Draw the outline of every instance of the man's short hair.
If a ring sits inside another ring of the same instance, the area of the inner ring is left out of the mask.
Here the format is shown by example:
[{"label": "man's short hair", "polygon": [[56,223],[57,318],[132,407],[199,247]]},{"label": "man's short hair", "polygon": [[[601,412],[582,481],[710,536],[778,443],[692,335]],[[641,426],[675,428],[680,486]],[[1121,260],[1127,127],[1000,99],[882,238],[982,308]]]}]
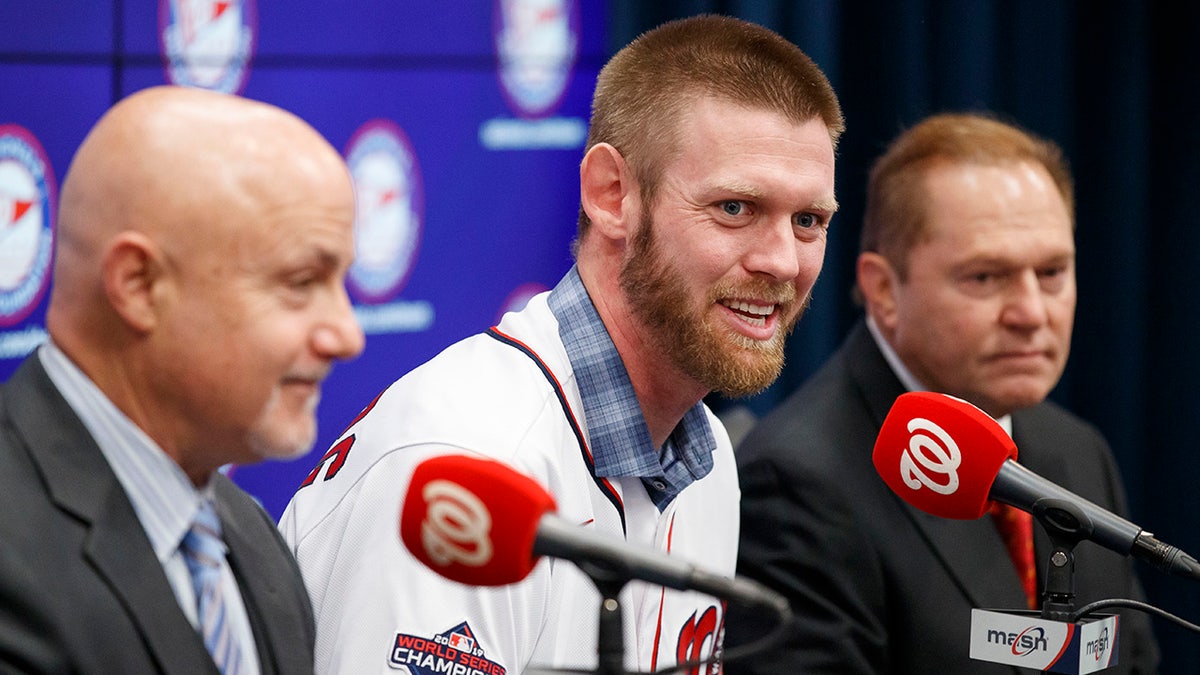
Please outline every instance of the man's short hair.
[{"label": "man's short hair", "polygon": [[[694,101],[703,96],[717,97],[754,109],[775,111],[800,124],[819,117],[828,129],[834,146],[845,127],[839,102],[825,75],[811,59],[795,45],[762,26],[725,16],[701,15],[668,22],[639,36],[609,60],[598,76],[593,102],[587,150],[599,143],[609,143],[619,151],[632,170],[646,204],[652,203],[665,165],[678,152],[680,120]],[[581,209],[578,234],[582,238],[590,223]]]},{"label": "man's short hair", "polygon": [[928,200],[925,190],[925,178],[931,168],[946,164],[967,164],[985,166],[1003,166],[1026,161],[1045,167],[1060,193],[1074,227],[1073,179],[1067,162],[1058,145],[1012,124],[981,113],[945,113],[928,117],[896,138],[876,161],[870,171],[859,251],[880,253],[891,263],[902,279],[906,278],[908,253],[923,236]]}]

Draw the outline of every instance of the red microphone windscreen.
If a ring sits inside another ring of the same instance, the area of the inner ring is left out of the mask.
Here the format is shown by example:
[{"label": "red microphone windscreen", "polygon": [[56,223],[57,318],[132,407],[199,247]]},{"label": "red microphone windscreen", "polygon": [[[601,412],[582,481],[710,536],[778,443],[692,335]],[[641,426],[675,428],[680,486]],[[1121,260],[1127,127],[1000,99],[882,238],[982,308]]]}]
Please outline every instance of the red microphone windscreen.
[{"label": "red microphone windscreen", "polygon": [[497,461],[461,455],[446,455],[429,459],[416,466],[401,512],[399,529],[401,539],[410,552],[424,564],[449,579],[470,585],[495,586],[516,582],[526,577],[538,561],[532,552],[541,517],[557,508],[553,497],[532,479]]},{"label": "red microphone windscreen", "polygon": [[995,420],[974,405],[948,395],[930,392],[909,392],[898,397],[883,423],[874,448],[873,461],[877,471],[890,488],[908,503],[923,511],[943,518],[962,519],[978,519],[988,510],[990,489],[1004,462],[1017,457],[1017,449],[1011,438]]}]

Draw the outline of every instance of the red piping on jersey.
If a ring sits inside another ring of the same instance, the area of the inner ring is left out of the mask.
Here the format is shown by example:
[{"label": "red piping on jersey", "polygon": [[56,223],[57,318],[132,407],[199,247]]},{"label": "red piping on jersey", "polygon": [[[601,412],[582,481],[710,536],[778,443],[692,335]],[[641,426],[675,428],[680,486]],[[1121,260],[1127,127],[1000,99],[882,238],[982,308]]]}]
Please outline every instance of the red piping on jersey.
[{"label": "red piping on jersey", "polygon": [[594,459],[581,428],[567,398],[564,390],[557,378],[549,367],[533,349],[520,340],[504,333],[494,326],[489,329],[488,334],[492,337],[519,350],[533,360],[551,385],[562,407],[579,445],[584,460],[594,481],[601,491],[617,510],[620,518],[623,533],[627,534],[626,521],[622,499],[619,493],[606,478],[596,476]]},{"label": "red piping on jersey", "polygon": [[343,436],[354,426],[366,416],[375,406],[386,391],[386,389],[375,396],[375,398],[366,406],[359,413],[342,432]]},{"label": "red piping on jersey", "polygon": [[[650,670],[653,671],[657,670],[657,661],[663,625],[663,614],[665,602],[665,586],[660,591],[660,602],[651,663]],[[670,554],[673,536],[673,526],[676,512],[672,512],[670,523],[668,527],[667,545],[666,549],[668,554]]]}]

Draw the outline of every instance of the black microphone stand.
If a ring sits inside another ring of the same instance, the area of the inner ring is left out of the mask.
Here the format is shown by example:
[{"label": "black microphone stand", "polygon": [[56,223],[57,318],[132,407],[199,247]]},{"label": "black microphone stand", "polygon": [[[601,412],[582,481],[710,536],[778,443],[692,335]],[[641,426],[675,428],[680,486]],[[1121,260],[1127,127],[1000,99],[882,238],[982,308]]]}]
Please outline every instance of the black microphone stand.
[{"label": "black microphone stand", "polygon": [[[654,675],[625,669],[623,640],[624,632],[622,610],[619,595],[630,580],[647,578],[633,573],[629,565],[617,558],[583,557],[572,561],[578,569],[589,577],[601,595],[599,610],[597,651],[598,663],[593,675]],[[724,655],[730,660],[738,660],[764,652],[780,644],[785,640],[793,616],[786,600],[763,589],[757,595],[739,596],[740,601],[772,611],[779,619],[778,626],[754,642],[735,648]],[[710,658],[679,662],[655,673],[683,672],[720,661],[715,652]],[[755,586],[743,580],[740,592],[744,595]],[[704,580],[709,574],[696,571],[696,582]],[[667,581],[667,587],[679,589],[684,588]]]},{"label": "black microphone stand", "polygon": [[591,579],[601,594],[599,611],[597,653],[598,659],[596,675],[625,675],[623,637],[623,617],[619,594],[631,578],[612,569],[587,560],[576,561],[576,566]]},{"label": "black microphone stand", "polygon": [[1072,501],[1044,498],[1035,502],[1032,511],[1048,534],[1053,546],[1048,559],[1041,615],[1043,619],[1072,623],[1075,593],[1074,582],[1075,563],[1074,548],[1081,541],[1090,537],[1094,527],[1092,522]]}]

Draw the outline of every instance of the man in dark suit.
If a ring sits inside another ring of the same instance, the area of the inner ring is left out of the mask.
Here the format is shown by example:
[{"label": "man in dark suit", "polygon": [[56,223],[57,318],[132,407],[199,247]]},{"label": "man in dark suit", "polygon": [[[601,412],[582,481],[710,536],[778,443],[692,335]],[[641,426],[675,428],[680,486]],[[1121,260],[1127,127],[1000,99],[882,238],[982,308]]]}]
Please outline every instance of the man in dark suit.
[{"label": "man in dark suit", "polygon": [[[936,390],[968,400],[1002,422],[1019,448],[1019,461],[1033,471],[1116,513],[1127,512],[1122,483],[1110,448],[1095,428],[1045,399],[1060,377],[1067,358],[1076,299],[1073,189],[1069,171],[1057,147],[1011,126],[981,115],[937,115],[904,132],[875,164],[870,177],[856,281],[867,313],[829,362],[808,382],[756,425],[737,450],[742,496],[742,527],[738,569],[786,594],[798,616],[784,648],[751,664],[730,663],[729,673],[975,674],[1029,672],[968,658],[971,609],[1037,609],[1051,543],[1041,526],[1032,524],[1033,551],[1026,585],[997,525],[1001,514],[968,521],[939,519],[908,506],[881,481],[871,462],[876,436],[895,399],[907,390]],[[1076,608],[1101,598],[1142,598],[1130,560],[1087,541],[1076,546]],[[1159,655],[1146,614],[1122,611],[1116,673],[1154,673]],[[748,641],[770,629],[755,618],[731,613],[727,630],[730,645]]]},{"label": "man in dark suit", "polygon": [[47,313],[49,342],[30,355],[0,391],[0,673],[310,673],[314,634],[311,607],[296,566],[265,510],[217,470],[224,465],[300,455],[315,441],[315,409],[321,381],[335,360],[355,356],[364,344],[342,283],[353,254],[354,191],[340,154],[300,118],[270,105],[199,89],[157,87],[131,95],[103,116],[79,148],[63,183],[53,288]]}]

